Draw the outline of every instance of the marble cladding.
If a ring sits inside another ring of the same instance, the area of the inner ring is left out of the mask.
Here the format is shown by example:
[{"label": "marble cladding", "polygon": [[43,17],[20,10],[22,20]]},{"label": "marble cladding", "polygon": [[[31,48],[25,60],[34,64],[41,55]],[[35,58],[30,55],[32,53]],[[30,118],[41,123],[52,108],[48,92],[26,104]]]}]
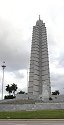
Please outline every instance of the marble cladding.
[{"label": "marble cladding", "polygon": [[49,86],[46,91],[48,91],[50,97],[51,93],[50,80],[49,66],[48,51],[47,38],[47,34],[46,30],[45,23],[43,23],[43,21],[39,19],[38,21],[37,21],[35,26],[33,26],[32,40],[31,51],[30,65],[29,80],[29,84],[28,91],[29,95],[31,94],[37,96],[40,94],[42,94],[43,88],[43,83],[44,85],[46,81],[46,85]]}]

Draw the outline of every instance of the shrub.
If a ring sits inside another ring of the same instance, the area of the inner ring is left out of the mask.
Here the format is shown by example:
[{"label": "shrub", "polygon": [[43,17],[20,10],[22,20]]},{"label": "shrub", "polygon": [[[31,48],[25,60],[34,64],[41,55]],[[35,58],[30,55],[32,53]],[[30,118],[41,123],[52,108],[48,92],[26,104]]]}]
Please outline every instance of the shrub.
[{"label": "shrub", "polygon": [[53,100],[50,96],[49,99],[49,100]]},{"label": "shrub", "polygon": [[5,94],[4,99],[12,99],[16,97],[12,95],[8,95],[6,96]]},{"label": "shrub", "polygon": [[19,94],[25,94],[25,92],[21,90],[21,91],[17,93]]}]

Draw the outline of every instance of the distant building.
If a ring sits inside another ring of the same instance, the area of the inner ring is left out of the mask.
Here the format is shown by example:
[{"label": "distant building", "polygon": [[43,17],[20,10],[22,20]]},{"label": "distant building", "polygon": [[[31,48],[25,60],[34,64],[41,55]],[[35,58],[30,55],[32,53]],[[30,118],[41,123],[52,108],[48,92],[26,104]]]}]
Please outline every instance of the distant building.
[{"label": "distant building", "polygon": [[49,98],[51,94],[50,78],[49,67],[48,52],[47,37],[46,29],[45,24],[40,18],[40,15],[39,17],[39,21],[38,19],[35,26],[33,26],[32,42],[31,51],[30,66],[29,79],[29,83],[28,92],[29,98],[30,96],[34,97],[37,97],[41,96],[43,98]]}]

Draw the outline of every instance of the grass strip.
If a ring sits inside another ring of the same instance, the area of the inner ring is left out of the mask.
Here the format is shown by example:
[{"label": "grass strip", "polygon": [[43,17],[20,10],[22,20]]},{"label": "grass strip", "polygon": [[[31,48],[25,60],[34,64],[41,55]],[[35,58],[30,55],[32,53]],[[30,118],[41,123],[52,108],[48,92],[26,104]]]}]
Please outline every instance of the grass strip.
[{"label": "grass strip", "polygon": [[42,110],[40,111],[14,111],[12,112],[13,111],[9,112],[11,111],[6,112],[8,111],[4,112],[0,112],[0,119],[64,119],[64,110]]}]

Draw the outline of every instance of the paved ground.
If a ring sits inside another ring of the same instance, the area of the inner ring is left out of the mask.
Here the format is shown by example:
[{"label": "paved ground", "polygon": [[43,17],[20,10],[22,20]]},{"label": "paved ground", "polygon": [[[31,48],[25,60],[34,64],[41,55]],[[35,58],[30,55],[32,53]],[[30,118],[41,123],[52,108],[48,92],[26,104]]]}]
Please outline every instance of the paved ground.
[{"label": "paved ground", "polygon": [[0,125],[64,125],[64,120],[43,120],[29,121],[25,121],[17,120],[19,121],[15,120],[17,121],[13,120],[15,121],[11,120],[6,120],[8,121],[4,120],[0,120]]}]

